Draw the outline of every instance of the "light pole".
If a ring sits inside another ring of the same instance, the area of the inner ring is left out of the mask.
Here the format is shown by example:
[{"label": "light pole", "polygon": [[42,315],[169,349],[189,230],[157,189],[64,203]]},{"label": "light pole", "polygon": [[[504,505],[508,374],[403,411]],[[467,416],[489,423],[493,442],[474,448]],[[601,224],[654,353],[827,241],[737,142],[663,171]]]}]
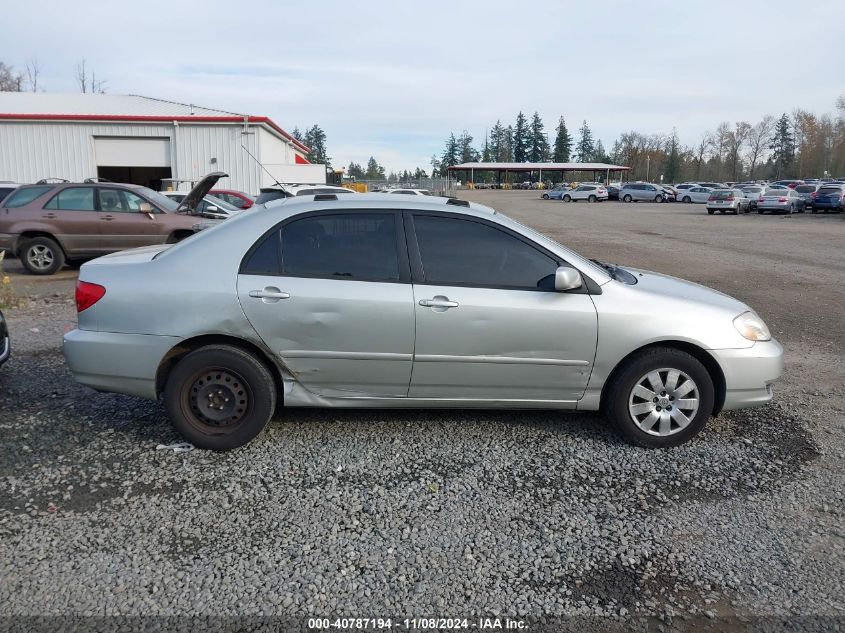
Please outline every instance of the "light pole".
[{"label": "light pole", "polygon": [[650,181],[649,180],[650,162],[650,156],[647,155],[647,163],[646,182]]}]

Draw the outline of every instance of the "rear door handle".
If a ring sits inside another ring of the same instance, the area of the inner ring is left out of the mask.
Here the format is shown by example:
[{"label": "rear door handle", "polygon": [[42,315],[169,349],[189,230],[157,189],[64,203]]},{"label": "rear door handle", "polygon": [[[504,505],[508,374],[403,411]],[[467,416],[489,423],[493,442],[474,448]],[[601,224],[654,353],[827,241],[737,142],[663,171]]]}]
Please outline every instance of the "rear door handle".
[{"label": "rear door handle", "polygon": [[424,307],[441,308],[452,308],[460,306],[458,302],[452,301],[445,297],[435,297],[431,299],[422,299],[419,301],[419,305]]},{"label": "rear door handle", "polygon": [[56,214],[52,213],[48,213],[43,216],[43,217],[47,219],[54,219],[57,217]]},{"label": "rear door handle", "polygon": [[110,215],[105,215],[107,216],[102,216],[101,219],[107,221],[112,221],[114,218],[114,216]]},{"label": "rear door handle", "polygon": [[262,290],[253,290],[249,292],[249,297],[252,298],[260,299],[265,303],[276,303],[281,300],[290,298],[290,294],[286,292],[281,291],[277,288],[273,287],[266,287]]}]

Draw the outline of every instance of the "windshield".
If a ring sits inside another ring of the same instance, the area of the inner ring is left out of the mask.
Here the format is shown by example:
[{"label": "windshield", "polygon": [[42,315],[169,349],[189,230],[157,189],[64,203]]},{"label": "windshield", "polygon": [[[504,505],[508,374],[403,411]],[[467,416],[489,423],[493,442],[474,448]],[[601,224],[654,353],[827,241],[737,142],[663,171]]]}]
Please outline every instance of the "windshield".
[{"label": "windshield", "polygon": [[147,198],[154,204],[161,209],[169,213],[174,213],[179,206],[178,202],[160,193],[146,187],[135,187],[134,190],[140,193]]}]

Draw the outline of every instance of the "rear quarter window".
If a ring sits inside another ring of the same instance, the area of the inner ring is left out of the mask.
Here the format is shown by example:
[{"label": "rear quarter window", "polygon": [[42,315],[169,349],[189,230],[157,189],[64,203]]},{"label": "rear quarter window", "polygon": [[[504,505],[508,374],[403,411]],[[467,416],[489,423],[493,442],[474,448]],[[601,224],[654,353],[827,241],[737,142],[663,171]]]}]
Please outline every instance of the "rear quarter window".
[{"label": "rear quarter window", "polygon": [[50,191],[53,187],[47,186],[20,188],[9,196],[2,204],[7,208],[18,208],[26,205],[41,196]]}]

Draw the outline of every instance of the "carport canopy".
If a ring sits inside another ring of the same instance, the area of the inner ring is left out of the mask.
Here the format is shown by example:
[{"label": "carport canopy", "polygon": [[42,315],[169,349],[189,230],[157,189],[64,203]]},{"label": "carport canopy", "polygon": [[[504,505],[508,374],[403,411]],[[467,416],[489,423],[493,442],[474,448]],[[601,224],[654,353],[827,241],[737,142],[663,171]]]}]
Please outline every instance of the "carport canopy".
[{"label": "carport canopy", "polygon": [[467,182],[474,182],[475,172],[503,172],[505,176],[505,182],[508,182],[508,174],[513,173],[538,173],[538,180],[543,180],[543,173],[562,173],[566,172],[579,173],[587,172],[593,174],[593,180],[601,176],[606,184],[611,181],[611,175],[616,176],[617,174],[620,181],[625,173],[630,170],[630,167],[603,163],[583,163],[579,162],[563,163],[543,162],[539,163],[493,162],[468,162],[446,168],[451,176],[457,172],[465,172]]}]

